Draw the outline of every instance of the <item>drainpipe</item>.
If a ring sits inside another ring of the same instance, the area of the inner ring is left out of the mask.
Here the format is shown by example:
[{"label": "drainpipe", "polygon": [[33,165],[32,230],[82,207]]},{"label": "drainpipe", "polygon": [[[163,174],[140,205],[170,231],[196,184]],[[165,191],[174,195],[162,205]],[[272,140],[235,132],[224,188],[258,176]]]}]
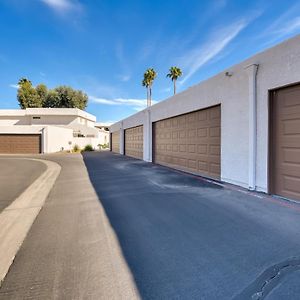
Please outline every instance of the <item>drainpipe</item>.
[{"label": "drainpipe", "polygon": [[47,140],[46,140],[48,137],[47,127],[43,127],[41,131],[41,135],[42,147],[42,152],[43,154],[47,153]]},{"label": "drainpipe", "polygon": [[123,121],[121,121],[120,126],[120,135],[119,139],[120,137],[119,143],[120,147],[119,145],[120,149],[120,154],[124,155],[125,154],[124,151],[124,138],[125,138],[123,126]]},{"label": "drainpipe", "polygon": [[256,161],[257,137],[257,76],[259,64],[252,64],[245,67],[248,73],[249,77],[249,146],[248,169],[248,185],[250,190],[256,190]]},{"label": "drainpipe", "polygon": [[148,135],[147,139],[148,147],[148,162],[152,162],[152,128],[151,124],[152,126],[151,119],[151,106],[150,106],[147,112],[148,122]]},{"label": "drainpipe", "polygon": [[143,124],[143,160],[149,162],[151,162],[151,141],[150,134],[151,136],[151,131],[150,124],[151,126],[150,111],[150,107],[147,107],[145,111],[144,112],[145,116]]}]

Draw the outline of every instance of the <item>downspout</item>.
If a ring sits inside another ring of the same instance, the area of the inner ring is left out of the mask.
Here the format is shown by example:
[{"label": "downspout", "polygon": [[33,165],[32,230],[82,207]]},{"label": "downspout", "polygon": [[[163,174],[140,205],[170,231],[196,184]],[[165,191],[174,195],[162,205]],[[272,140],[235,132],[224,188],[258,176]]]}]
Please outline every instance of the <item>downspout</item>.
[{"label": "downspout", "polygon": [[147,140],[148,144],[148,162],[152,162],[152,133],[151,135],[152,131],[151,124],[152,126],[151,119],[151,108],[149,107],[147,114],[148,112],[148,142]]},{"label": "downspout", "polygon": [[257,76],[259,64],[252,64],[245,67],[247,69],[249,77],[249,145],[248,168],[248,184],[249,190],[256,190],[256,174],[257,142]]},{"label": "downspout", "polygon": [[43,154],[47,153],[47,142],[46,140],[48,137],[47,127],[43,127],[41,131],[41,137],[42,135],[41,139],[42,143],[41,148],[43,149],[41,149]]},{"label": "downspout", "polygon": [[144,111],[143,131],[143,160],[147,162],[149,162],[150,154],[150,137],[149,139],[150,133],[150,107],[147,107]]},{"label": "downspout", "polygon": [[125,150],[124,152],[125,146],[125,137],[124,130],[123,121],[121,121],[120,126],[120,135],[119,140],[120,138],[119,143],[120,147],[119,151],[120,149],[119,153],[123,155],[125,154]]}]

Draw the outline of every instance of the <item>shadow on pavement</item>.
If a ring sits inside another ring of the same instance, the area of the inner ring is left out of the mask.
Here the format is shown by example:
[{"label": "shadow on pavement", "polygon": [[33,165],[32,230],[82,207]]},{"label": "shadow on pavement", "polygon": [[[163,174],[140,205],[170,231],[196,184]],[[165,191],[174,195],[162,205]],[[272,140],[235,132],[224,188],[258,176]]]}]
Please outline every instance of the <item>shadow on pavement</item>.
[{"label": "shadow on pavement", "polygon": [[[142,299],[231,299],[240,292],[262,272],[264,268],[298,251],[299,243],[280,232],[273,223],[278,212],[278,207],[254,197],[231,191],[192,176],[188,176],[162,167],[109,152],[103,153],[84,153],[83,157],[90,179],[120,243],[125,258],[135,280]],[[282,211],[284,217],[291,212]]]}]

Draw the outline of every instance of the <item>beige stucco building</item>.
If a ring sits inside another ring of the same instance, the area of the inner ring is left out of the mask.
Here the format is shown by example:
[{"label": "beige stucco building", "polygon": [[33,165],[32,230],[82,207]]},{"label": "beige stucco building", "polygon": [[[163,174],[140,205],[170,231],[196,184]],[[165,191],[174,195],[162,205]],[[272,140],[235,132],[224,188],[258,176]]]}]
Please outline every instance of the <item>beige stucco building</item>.
[{"label": "beige stucco building", "polygon": [[180,93],[114,124],[110,127],[112,144],[112,151],[200,175],[230,183],[254,190],[265,192],[300,201],[300,35],[256,55]]},{"label": "beige stucco building", "polygon": [[77,144],[81,149],[88,144],[92,145],[94,149],[99,149],[98,144],[105,144],[109,142],[109,134],[107,130],[96,127],[96,117],[86,112],[76,108],[26,108],[28,109],[6,110],[0,110],[0,153],[51,153],[66,150],[70,150]]}]

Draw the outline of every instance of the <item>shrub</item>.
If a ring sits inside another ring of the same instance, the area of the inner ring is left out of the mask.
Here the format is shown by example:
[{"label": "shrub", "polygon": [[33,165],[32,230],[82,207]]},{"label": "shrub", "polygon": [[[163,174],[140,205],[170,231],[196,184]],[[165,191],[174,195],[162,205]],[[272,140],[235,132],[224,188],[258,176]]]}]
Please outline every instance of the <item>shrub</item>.
[{"label": "shrub", "polygon": [[85,146],[83,150],[84,151],[94,151],[93,146],[90,144],[89,144]]},{"label": "shrub", "polygon": [[80,148],[76,143],[73,147],[72,151],[75,152],[75,153],[80,151]]},{"label": "shrub", "polygon": [[109,148],[109,144],[107,143],[105,144],[98,144],[99,149],[105,149]]}]

